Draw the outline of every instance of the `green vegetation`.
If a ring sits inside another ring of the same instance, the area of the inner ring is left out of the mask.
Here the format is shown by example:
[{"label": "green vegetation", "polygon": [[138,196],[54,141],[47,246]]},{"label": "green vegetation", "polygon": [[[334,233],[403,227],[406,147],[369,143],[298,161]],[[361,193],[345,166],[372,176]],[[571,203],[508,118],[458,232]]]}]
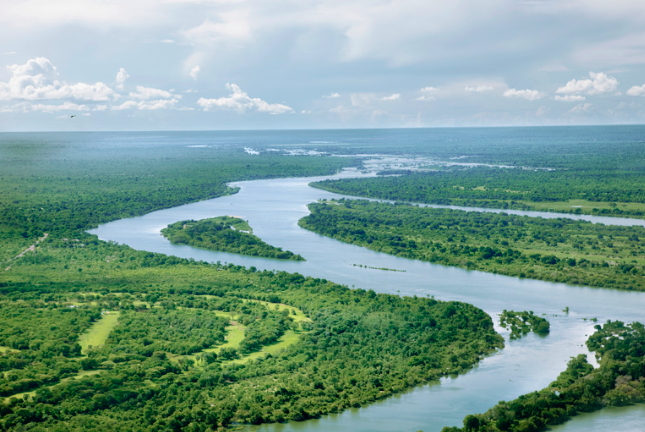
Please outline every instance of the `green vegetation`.
[{"label": "green vegetation", "polygon": [[469,269],[556,282],[630,290],[645,290],[645,263],[641,238],[645,238],[645,228],[610,226],[560,218],[548,219],[490,213],[468,212],[457,210],[424,208],[403,204],[394,204],[342,199],[338,201],[309,204],[311,214],[299,222],[302,227],[336,239],[394,255]]},{"label": "green vegetation", "polygon": [[[104,345],[90,348],[83,357],[79,348],[68,357],[55,356],[39,371],[44,375],[30,384],[5,390],[1,424],[4,429],[15,429],[18,425],[36,422],[46,427],[81,428],[89,415],[98,429],[108,427],[110,417],[129,429],[145,428],[221,427],[233,421],[253,423],[306,419],[381,399],[409,387],[469,369],[479,358],[502,344],[489,316],[470,305],[423,298],[404,298],[338,286],[327,281],[281,272],[256,272],[232,265],[224,267],[132,250],[124,246],[89,241],[84,248],[68,248],[63,240],[53,239],[40,247],[38,254],[50,257],[39,264],[18,262],[12,270],[12,281],[2,283],[3,315],[28,307],[78,317],[92,316],[100,323],[99,310],[117,311],[120,318]],[[34,346],[1,355],[4,362],[15,362],[28,354],[35,359],[42,358],[41,348]],[[11,367],[9,382],[22,382],[39,367],[41,361],[26,362],[22,371]],[[86,324],[66,333],[78,340],[93,325],[88,319]],[[226,331],[232,320],[245,327],[244,338]],[[96,263],[110,255],[109,271]],[[32,392],[23,400],[9,398],[26,391]],[[82,370],[101,371],[91,376],[78,375]],[[72,268],[63,267],[73,256],[77,264]],[[221,350],[202,349],[211,342]],[[64,371],[52,375],[52,369],[65,367]],[[52,323],[58,316],[48,315]],[[40,326],[50,331],[51,324]]]},{"label": "green vegetation", "polygon": [[587,345],[590,350],[595,352],[601,366],[595,369],[588,363],[584,354],[571,359],[566,370],[548,387],[540,391],[521,396],[511,402],[501,402],[483,414],[469,415],[465,418],[463,428],[445,427],[442,432],[496,432],[500,431],[515,432],[535,432],[547,430],[548,426],[562,423],[579,413],[594,411],[606,406],[620,406],[645,401],[645,328],[638,322],[626,325],[620,321],[608,322],[602,326],[596,325],[597,331],[588,338]]},{"label": "green vegetation", "polygon": [[534,315],[533,311],[525,311],[519,312],[503,310],[502,314],[500,316],[500,325],[504,328],[510,327],[511,331],[510,340],[518,339],[532,331],[539,335],[545,335],[549,333],[550,329],[550,323],[544,318]]},{"label": "green vegetation", "polygon": [[118,322],[119,314],[116,312],[103,311],[101,319],[93,323],[93,325],[84,333],[80,337],[78,342],[81,347],[81,353],[86,355],[89,349],[97,348],[105,344],[111,332]]},{"label": "green vegetation", "polygon": [[311,184],[311,186],[338,193],[364,197],[433,204],[544,211],[611,216],[645,217],[645,182],[642,169],[637,167],[621,170],[615,167],[590,165],[575,169],[549,170],[530,170],[488,167],[458,168],[427,172],[411,172],[398,177],[328,180]]},{"label": "green vegetation", "polygon": [[251,156],[234,146],[211,149],[188,149],[183,145],[158,145],[133,139],[125,142],[64,135],[46,135],[49,142],[12,135],[0,139],[0,260],[4,262],[0,279],[0,430],[203,430],[228,428],[233,422],[256,423],[302,420],[370,403],[416,385],[470,369],[481,357],[502,346],[502,338],[495,333],[491,318],[472,305],[421,298],[403,298],[340,286],[327,281],[283,272],[257,271],[233,265],[224,266],[134,250],[89,236],[83,231],[103,222],[233,192],[224,182],[252,178],[326,174],[356,163],[352,158]]},{"label": "green vegetation", "polygon": [[224,216],[196,221],[192,220],[176,222],[163,229],[162,234],[174,244],[185,244],[209,250],[227,252],[260,257],[304,261],[303,257],[267,244],[258,237],[251,234],[252,230],[246,221],[235,217]]}]

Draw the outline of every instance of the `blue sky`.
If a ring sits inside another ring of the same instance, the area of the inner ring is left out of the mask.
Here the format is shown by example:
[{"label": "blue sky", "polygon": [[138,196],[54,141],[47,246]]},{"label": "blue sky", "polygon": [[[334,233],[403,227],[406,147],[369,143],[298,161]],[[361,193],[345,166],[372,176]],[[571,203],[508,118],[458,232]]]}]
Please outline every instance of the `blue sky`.
[{"label": "blue sky", "polygon": [[450,1],[316,0],[23,0],[10,3],[4,0],[0,17],[0,131],[45,130],[155,130],[486,126],[645,123],[645,3],[641,0],[455,0]]}]

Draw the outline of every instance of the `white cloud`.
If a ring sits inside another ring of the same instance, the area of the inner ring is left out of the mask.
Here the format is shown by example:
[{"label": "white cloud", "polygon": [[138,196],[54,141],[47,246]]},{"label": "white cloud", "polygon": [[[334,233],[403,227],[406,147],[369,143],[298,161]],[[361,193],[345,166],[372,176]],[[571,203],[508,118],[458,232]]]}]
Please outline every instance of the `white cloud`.
[{"label": "white cloud", "polygon": [[3,52],[2,55],[14,55],[18,53],[14,51],[10,51],[8,52]]},{"label": "white cloud", "polygon": [[633,96],[645,96],[645,84],[644,84],[640,86],[634,86],[630,88],[627,92],[628,95]]},{"label": "white cloud", "polygon": [[129,74],[127,72],[124,68],[120,68],[118,73],[117,73],[115,81],[116,83],[115,87],[121,90],[123,90],[125,81],[129,78]]},{"label": "white cloud", "polygon": [[294,112],[291,107],[281,104],[270,104],[258,98],[250,98],[247,93],[243,92],[237,84],[228,83],[226,86],[228,90],[232,92],[228,97],[223,97],[216,99],[212,99],[200,98],[196,103],[206,111],[218,109],[238,111],[239,112],[256,111],[264,113],[268,113],[273,115]]},{"label": "white cloud", "polygon": [[172,94],[171,92],[159,89],[152,88],[141,86],[136,86],[136,92],[130,92],[129,97],[142,100],[157,99],[168,99],[173,98],[178,99],[182,96]]},{"label": "white cloud", "polygon": [[432,95],[436,95],[440,89],[430,86],[427,87],[421,88],[420,91],[423,94],[415,99],[418,101],[432,101],[436,98]]},{"label": "white cloud", "polygon": [[75,84],[67,84],[57,79],[59,74],[55,66],[47,59],[43,57],[30,60],[26,64],[6,66],[8,70],[12,72],[12,76],[8,82],[0,82],[0,100],[36,100],[59,99],[69,99],[91,101],[105,101],[119,97],[113,90],[103,83],[88,84],[80,82]]},{"label": "white cloud", "polygon": [[127,101],[119,105],[113,106],[110,108],[113,110],[127,110],[131,109],[144,110],[152,110],[169,109],[174,107],[178,101],[178,99],[162,99],[158,100],[151,100],[131,101]]},{"label": "white cloud", "polygon": [[400,99],[401,94],[396,93],[388,96],[386,96],[381,98],[382,101],[392,101]]},{"label": "white cloud", "polygon": [[528,89],[518,90],[513,88],[504,92],[503,96],[506,97],[523,98],[532,101],[541,99],[543,97],[542,93],[536,90]]},{"label": "white cloud", "polygon": [[88,111],[91,109],[85,105],[80,105],[70,102],[65,102],[65,103],[58,105],[34,104],[30,106],[31,110],[36,111],[40,111],[49,113],[63,111]]},{"label": "white cloud", "polygon": [[466,86],[464,89],[465,91],[474,92],[480,93],[494,90],[494,86],[484,85],[480,85],[475,87],[470,86]]},{"label": "white cloud", "polygon": [[198,75],[200,71],[201,70],[199,65],[196,65],[190,70],[189,75],[193,80],[196,80]]},{"label": "white cloud", "polygon": [[616,90],[618,83],[617,79],[600,72],[601,73],[589,72],[590,79],[584,79],[580,80],[572,79],[564,86],[557,89],[556,93],[563,94],[579,94],[584,93],[590,95],[612,92]]},{"label": "white cloud", "polygon": [[304,115],[308,115],[312,113],[312,111],[310,110],[301,110],[300,114]]},{"label": "white cloud", "polygon": [[586,103],[584,104],[580,104],[576,106],[569,111],[571,113],[580,113],[587,112],[592,106],[592,104],[590,103]]},{"label": "white cloud", "polygon": [[340,94],[335,92],[333,92],[328,95],[322,96],[324,98],[331,99],[335,98],[339,98],[340,96]]},{"label": "white cloud", "polygon": [[582,101],[586,100],[585,96],[577,95],[567,95],[563,96],[557,95],[553,98],[557,101],[571,102]]}]

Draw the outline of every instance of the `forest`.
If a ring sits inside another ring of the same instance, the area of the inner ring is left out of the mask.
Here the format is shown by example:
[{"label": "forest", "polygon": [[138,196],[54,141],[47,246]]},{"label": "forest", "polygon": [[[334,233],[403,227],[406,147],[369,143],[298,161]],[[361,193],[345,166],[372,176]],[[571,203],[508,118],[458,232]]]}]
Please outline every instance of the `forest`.
[{"label": "forest", "polygon": [[542,280],[598,287],[641,291],[645,289],[643,278],[644,264],[641,238],[645,238],[645,227],[608,226],[562,218],[550,219],[494,213],[418,207],[410,204],[377,203],[365,200],[343,199],[309,204],[311,214],[299,221],[301,227],[343,241],[398,256],[469,269]]},{"label": "forest", "polygon": [[184,244],[209,250],[227,252],[260,257],[301,261],[306,260],[301,256],[267,244],[258,237],[252,234],[252,229],[247,222],[239,218],[225,216],[196,221],[192,220],[181,221],[171,224],[160,232],[174,244]]},{"label": "forest", "polygon": [[605,168],[599,172],[592,166],[576,169],[531,169],[479,166],[475,167],[454,167],[450,169],[423,171],[387,171],[382,174],[398,174],[364,179],[351,179],[329,180],[313,183],[312,186],[329,191],[348,195],[408,202],[503,209],[512,209],[595,215],[600,216],[617,216],[641,218],[645,217],[645,180],[641,169],[623,170]]}]

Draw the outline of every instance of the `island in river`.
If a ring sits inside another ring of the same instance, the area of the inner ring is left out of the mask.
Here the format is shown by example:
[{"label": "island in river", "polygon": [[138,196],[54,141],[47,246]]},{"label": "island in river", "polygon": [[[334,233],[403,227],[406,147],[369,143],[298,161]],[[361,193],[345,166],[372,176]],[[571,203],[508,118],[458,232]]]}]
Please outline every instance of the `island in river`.
[{"label": "island in river", "polygon": [[161,230],[162,234],[174,244],[183,244],[214,251],[220,251],[267,258],[301,261],[305,260],[301,255],[272,246],[263,241],[258,237],[252,234],[252,229],[247,222],[239,218],[228,216],[214,217],[197,221],[189,220],[176,222]]}]

